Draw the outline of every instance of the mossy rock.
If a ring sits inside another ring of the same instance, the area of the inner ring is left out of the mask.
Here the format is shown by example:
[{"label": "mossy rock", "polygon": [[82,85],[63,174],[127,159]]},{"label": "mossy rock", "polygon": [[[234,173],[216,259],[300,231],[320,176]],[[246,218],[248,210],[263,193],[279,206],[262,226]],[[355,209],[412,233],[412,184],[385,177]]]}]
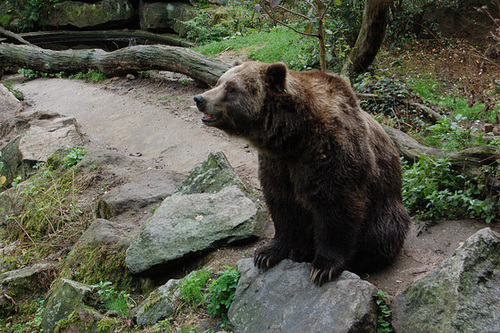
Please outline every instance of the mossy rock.
[{"label": "mossy rock", "polygon": [[[5,317],[15,312],[31,307],[33,301],[37,296],[41,297],[49,290],[53,268],[50,264],[38,264],[32,266],[0,274],[0,316]],[[9,297],[2,297],[3,294],[7,294]]]},{"label": "mossy rock", "polygon": [[101,219],[97,219],[88,229],[75,245],[62,265],[60,275],[61,277],[68,278],[83,283],[91,285],[101,282],[112,282],[116,288],[122,290],[130,288],[133,282],[133,278],[126,269],[125,260],[125,253],[130,241],[118,232],[111,222]]},{"label": "mossy rock", "polygon": [[103,333],[113,332],[113,328],[120,326],[119,320],[105,317],[94,309],[89,307],[85,307],[78,310],[73,311],[68,317],[59,321],[54,329],[54,333],[86,333],[90,332]]}]

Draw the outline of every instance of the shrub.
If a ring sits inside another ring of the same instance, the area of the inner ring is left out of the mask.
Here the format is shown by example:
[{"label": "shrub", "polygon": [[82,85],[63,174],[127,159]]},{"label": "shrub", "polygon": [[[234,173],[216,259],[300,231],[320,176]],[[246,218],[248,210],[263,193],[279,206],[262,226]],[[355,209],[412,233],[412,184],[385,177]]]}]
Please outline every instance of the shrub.
[{"label": "shrub", "polygon": [[210,278],[210,273],[207,269],[203,269],[199,271],[196,271],[191,274],[182,281],[181,290],[181,298],[185,301],[194,304],[200,304],[204,305],[206,301],[207,297],[206,293],[207,291],[207,284]]},{"label": "shrub", "polygon": [[489,197],[483,181],[493,173],[498,173],[498,168],[494,170],[484,167],[480,176],[473,179],[469,179],[461,173],[453,169],[450,162],[444,159],[432,160],[424,156],[412,165],[404,164],[403,189],[403,201],[411,214],[417,214],[421,218],[435,222],[440,219],[465,218],[478,218],[483,219],[489,224],[500,212],[497,199]]},{"label": "shrub", "polygon": [[222,318],[227,321],[227,313],[235,295],[236,288],[241,274],[237,269],[226,265],[224,266],[225,270],[219,278],[213,282],[209,288],[209,302],[207,307],[208,313]]}]

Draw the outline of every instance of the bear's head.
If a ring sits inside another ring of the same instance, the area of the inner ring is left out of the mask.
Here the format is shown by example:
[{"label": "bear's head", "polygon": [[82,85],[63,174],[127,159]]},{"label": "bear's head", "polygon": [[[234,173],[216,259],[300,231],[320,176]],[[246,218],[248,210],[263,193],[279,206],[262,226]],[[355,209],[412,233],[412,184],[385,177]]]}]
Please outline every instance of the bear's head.
[{"label": "bear's head", "polygon": [[194,97],[198,109],[205,114],[202,120],[204,124],[221,129],[230,134],[250,138],[252,133],[261,129],[266,101],[273,95],[278,95],[286,91],[286,81],[288,69],[284,63],[269,64],[256,62],[247,62],[233,67],[221,76],[214,88]]}]

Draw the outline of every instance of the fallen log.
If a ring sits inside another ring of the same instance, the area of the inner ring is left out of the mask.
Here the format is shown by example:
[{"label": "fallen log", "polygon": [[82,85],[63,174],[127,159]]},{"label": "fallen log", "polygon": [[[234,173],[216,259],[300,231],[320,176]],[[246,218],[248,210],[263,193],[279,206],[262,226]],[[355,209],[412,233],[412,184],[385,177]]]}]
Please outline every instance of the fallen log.
[{"label": "fallen log", "polygon": [[[488,145],[473,147],[456,152],[452,151],[447,151],[436,148],[424,146],[407,134],[401,131],[383,124],[383,128],[395,143],[403,156],[404,159],[410,162],[416,162],[422,155],[435,160],[442,159],[449,161],[454,170],[456,170],[473,178],[480,175],[482,166],[490,165],[499,168],[498,160],[500,159],[500,148],[496,146]],[[500,180],[490,176],[484,183],[495,193],[500,193]]]},{"label": "fallen log", "polygon": [[155,70],[165,70],[184,74],[208,85],[214,85],[218,79],[230,66],[222,61],[208,57],[187,48],[163,45],[139,45],[126,47],[109,53],[99,49],[74,50],[54,51],[31,45],[18,45],[3,43],[0,47],[0,67],[10,66],[27,68],[47,73],[58,73],[62,71],[69,73],[86,72],[90,70],[96,70],[109,75],[122,75],[136,71]]}]

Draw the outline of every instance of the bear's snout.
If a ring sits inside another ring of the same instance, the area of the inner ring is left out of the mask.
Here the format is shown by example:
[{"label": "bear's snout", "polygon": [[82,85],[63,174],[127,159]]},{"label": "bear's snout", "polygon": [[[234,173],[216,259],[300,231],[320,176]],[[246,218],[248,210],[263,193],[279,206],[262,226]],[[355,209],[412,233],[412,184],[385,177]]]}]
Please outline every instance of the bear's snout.
[{"label": "bear's snout", "polygon": [[196,95],[195,97],[194,95],[194,100],[198,109],[201,110],[203,110],[205,105],[205,99],[200,95]]}]

